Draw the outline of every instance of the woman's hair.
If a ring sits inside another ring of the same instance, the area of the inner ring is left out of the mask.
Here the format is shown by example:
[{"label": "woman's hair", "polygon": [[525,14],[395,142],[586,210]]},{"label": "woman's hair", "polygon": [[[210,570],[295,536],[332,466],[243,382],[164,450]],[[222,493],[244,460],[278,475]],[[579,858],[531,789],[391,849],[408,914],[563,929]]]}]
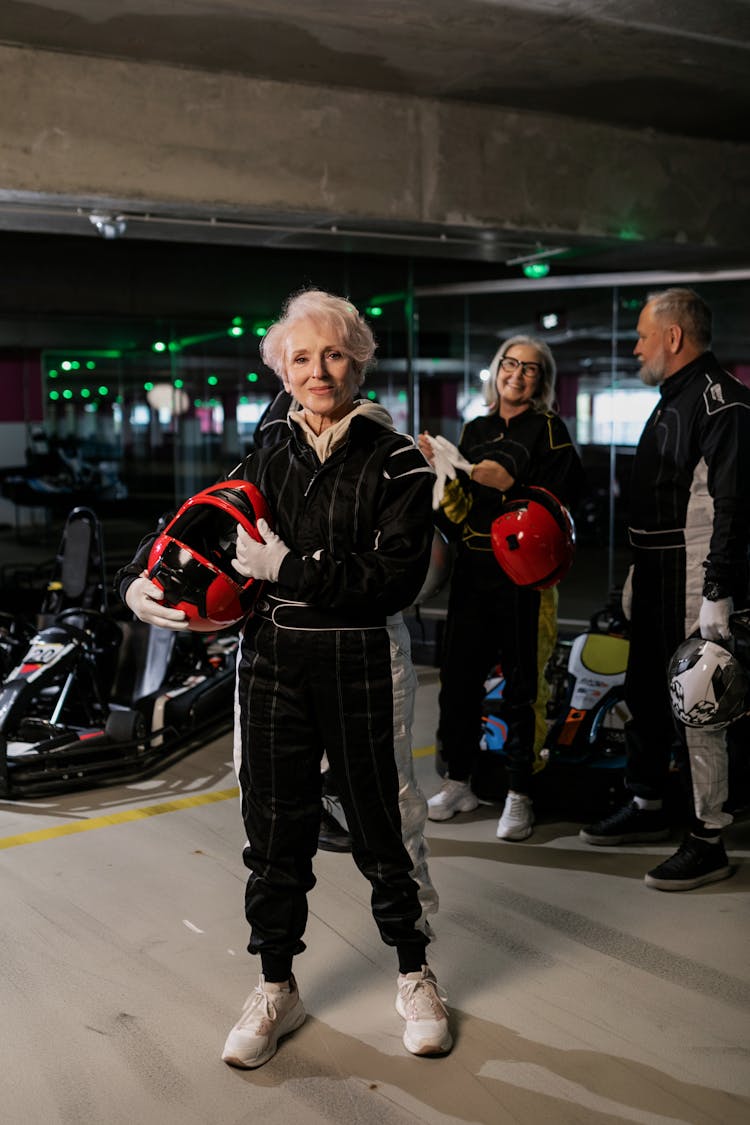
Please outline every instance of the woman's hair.
[{"label": "woman's hair", "polygon": [[287,300],[283,308],[281,317],[270,327],[260,344],[260,350],[263,361],[284,381],[286,374],[286,354],[288,335],[297,321],[307,319],[331,329],[342,349],[351,358],[354,371],[362,383],[365,371],[375,352],[376,344],[371,329],[359,312],[348,300],[323,291],[311,289],[292,294]]},{"label": "woman's hair", "polygon": [[497,386],[497,378],[501,359],[505,356],[508,350],[517,345],[531,346],[536,352],[542,369],[535,387],[529,408],[543,413],[553,409],[555,390],[556,364],[549,346],[542,340],[531,336],[518,334],[504,341],[495,355],[490,365],[490,376],[485,385],[485,395],[488,403],[489,413],[499,412],[499,398]]},{"label": "woman's hair", "polygon": [[667,320],[681,327],[685,335],[691,339],[695,345],[705,350],[710,349],[712,333],[712,314],[710,308],[699,294],[688,288],[673,287],[660,292],[649,294],[646,302],[651,305],[654,315],[661,320]]}]

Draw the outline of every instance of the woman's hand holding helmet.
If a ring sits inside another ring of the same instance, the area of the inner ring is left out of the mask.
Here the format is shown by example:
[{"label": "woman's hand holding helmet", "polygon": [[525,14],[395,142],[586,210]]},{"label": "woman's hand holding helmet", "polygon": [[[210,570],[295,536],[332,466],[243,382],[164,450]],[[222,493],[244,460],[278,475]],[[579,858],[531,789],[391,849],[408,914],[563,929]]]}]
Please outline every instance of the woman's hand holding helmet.
[{"label": "woman's hand holding helmet", "polygon": [[147,624],[179,631],[187,631],[190,626],[187,616],[184,611],[163,604],[164,592],[159,586],[148,578],[146,570],[141,576],[135,579],[128,588],[125,597],[125,601],[136,617]]},{"label": "woman's hand holding helmet", "polygon": [[276,582],[282,562],[289,552],[289,548],[278,535],[271,530],[266,520],[259,518],[256,527],[264,541],[258,543],[239,523],[237,528],[236,557],[231,564],[243,577]]}]

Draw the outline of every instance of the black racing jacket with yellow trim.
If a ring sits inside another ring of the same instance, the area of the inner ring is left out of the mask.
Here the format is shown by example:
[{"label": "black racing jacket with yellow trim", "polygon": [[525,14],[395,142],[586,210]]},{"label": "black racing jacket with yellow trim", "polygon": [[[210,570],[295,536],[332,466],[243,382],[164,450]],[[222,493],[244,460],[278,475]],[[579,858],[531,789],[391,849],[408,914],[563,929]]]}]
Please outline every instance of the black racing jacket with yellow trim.
[{"label": "black racing jacket with yellow trim", "polygon": [[686,531],[692,544],[700,543],[705,571],[704,595],[714,600],[729,596],[744,598],[747,585],[747,560],[750,525],[750,390],[721,367],[712,352],[705,353],[663,381],[660,388],[660,399],[644,428],[634,457],[630,497],[630,539],[634,546],[667,549],[684,544]]},{"label": "black racing jacket with yellow trim", "polygon": [[507,421],[496,413],[475,419],[465,425],[459,440],[459,449],[466,459],[474,464],[482,460],[492,460],[503,466],[515,481],[514,486],[506,493],[477,483],[460,470],[455,479],[447,483],[436,523],[448,538],[458,542],[456,568],[483,590],[495,588],[509,582],[495,560],[490,543],[490,525],[500,513],[503,503],[524,486],[531,485],[547,489],[569,508],[582,489],[583,473],[580,459],[563,420],[555,412],[540,412],[529,409]]}]

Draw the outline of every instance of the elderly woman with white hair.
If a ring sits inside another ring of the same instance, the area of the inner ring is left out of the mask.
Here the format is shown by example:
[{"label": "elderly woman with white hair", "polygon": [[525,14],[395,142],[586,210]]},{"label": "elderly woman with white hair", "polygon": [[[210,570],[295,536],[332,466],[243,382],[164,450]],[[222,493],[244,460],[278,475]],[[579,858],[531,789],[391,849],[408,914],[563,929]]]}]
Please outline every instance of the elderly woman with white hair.
[{"label": "elderly woman with white hair", "polygon": [[[394,740],[409,733],[396,729],[399,712],[408,720],[407,660],[394,641],[393,619],[416,598],[427,573],[433,535],[430,504],[434,475],[412,438],[396,433],[388,411],[358,394],[376,345],[367,322],[346,299],[313,289],[292,296],[260,344],[263,358],[299,406],[288,414],[285,434],[250,454],[228,478],[249,482],[262,493],[274,524],[257,519],[258,542],[238,524],[234,566],[241,576],[265,583],[243,631],[236,693],[241,751],[238,771],[247,841],[245,912],[251,928],[249,951],[260,956],[261,977],[227,1038],[221,1058],[232,1066],[258,1068],[275,1054],[279,1038],[299,1028],[306,1017],[291,965],[302,950],[320,821],[321,761],[324,750],[350,831],[354,861],[372,885],[372,912],[383,942],[395,948],[399,969],[395,1007],[404,1020],[403,1045],[415,1055],[444,1055],[452,1045],[446,1008],[426,958],[427,934],[415,875],[421,878],[426,912],[435,897],[425,869],[423,848],[413,861],[403,842]],[[185,611],[170,604],[144,569],[153,536],[143,541],[134,560],[116,576],[122,597],[140,620],[170,629],[188,629]]]},{"label": "elderly woman with white hair", "polygon": [[447,1013],[426,960],[427,935],[418,925],[421,909],[411,861],[402,841],[394,747],[392,664],[387,618],[412,603],[426,575],[432,538],[430,507],[433,474],[412,439],[396,432],[385,409],[357,395],[376,346],[369,326],[348,300],[315,290],[294,295],[260,345],[264,361],[277,373],[300,407],[289,414],[287,436],[250,455],[231,475],[255,484],[273,512],[273,532],[259,520],[260,543],[239,529],[235,565],[241,574],[268,583],[244,631],[238,674],[242,758],[239,774],[248,844],[243,855],[250,872],[244,901],[251,930],[249,950],[261,958],[261,979],[227,1040],[222,1057],[232,1066],[257,1067],[273,1056],[279,1037],[299,1027],[305,1016],[292,969],[293,958],[302,951],[319,825],[321,754],[325,750],[352,836],[354,861],[372,885],[372,911],[384,943],[395,947],[399,965],[396,1008],[405,1021],[404,1044],[414,1054],[443,1054],[451,1047]]},{"label": "elderly woman with white hair", "polygon": [[[540,486],[568,505],[579,488],[581,464],[566,427],[553,408],[556,367],[552,353],[545,341],[519,334],[501,344],[490,366],[487,413],[465,425],[457,449],[451,447],[455,464],[463,467],[445,485],[436,522],[458,546],[450,593],[441,671],[439,733],[448,776],[439,791],[428,802],[428,817],[441,821],[476,808],[478,801],[470,783],[479,749],[484,683],[499,658],[505,683],[503,696],[508,732],[505,746],[508,793],[496,833],[500,840],[520,841],[533,832],[531,783],[546,729],[545,716],[547,692],[543,669],[556,640],[557,589],[551,588],[541,591],[515,585],[499,566],[491,548],[490,529],[502,506],[522,486]],[[418,441],[431,464],[435,461],[435,441],[425,432]]]}]

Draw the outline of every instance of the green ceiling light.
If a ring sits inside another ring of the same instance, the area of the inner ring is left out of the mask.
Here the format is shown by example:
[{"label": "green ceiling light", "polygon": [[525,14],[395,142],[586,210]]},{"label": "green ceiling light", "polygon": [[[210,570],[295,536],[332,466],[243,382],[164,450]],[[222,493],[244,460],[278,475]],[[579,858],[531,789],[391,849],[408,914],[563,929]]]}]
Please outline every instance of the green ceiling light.
[{"label": "green ceiling light", "polygon": [[86,399],[90,397],[91,393],[87,387],[83,387],[80,392],[82,398]]},{"label": "green ceiling light", "polygon": [[194,407],[199,408],[203,406],[203,400],[200,398],[196,398],[194,401]]},{"label": "green ceiling light", "polygon": [[241,405],[245,405],[249,403],[249,399],[247,395],[241,395],[238,400]]},{"label": "green ceiling light", "polygon": [[244,335],[245,329],[240,325],[235,324],[230,327],[228,335],[235,337],[239,337]]},{"label": "green ceiling light", "polygon": [[161,353],[167,350],[167,345],[164,341],[158,340],[152,344],[152,349],[154,352]]},{"label": "green ceiling light", "polygon": [[258,381],[259,377],[256,372],[249,372],[246,376],[247,381],[252,383],[256,383]]},{"label": "green ceiling light", "polygon": [[232,320],[232,325],[241,327],[244,322],[242,316],[235,316]]},{"label": "green ceiling light", "polygon": [[370,305],[365,310],[367,315],[371,317],[376,318],[382,316],[383,312],[383,308],[378,305]]},{"label": "green ceiling light", "polygon": [[107,396],[109,393],[109,389],[106,385],[102,385],[98,387],[98,394],[103,397]]},{"label": "green ceiling light", "polygon": [[49,392],[49,396],[50,400],[55,401],[60,398],[60,394],[57,390],[53,390]]},{"label": "green ceiling light", "polygon": [[61,368],[66,371],[71,370],[72,365],[70,360],[63,360],[61,364]]},{"label": "green ceiling light", "polygon": [[68,400],[72,399],[73,395],[73,391],[69,388],[65,388],[62,393],[63,397]]},{"label": "green ceiling light", "polygon": [[175,379],[173,384],[176,389],[182,389],[184,385],[184,381],[181,379]]},{"label": "green ceiling light", "polygon": [[89,370],[95,370],[96,366],[96,362],[90,360],[86,362],[86,368]]},{"label": "green ceiling light", "polygon": [[48,374],[48,378],[53,379],[54,379],[58,377],[58,373],[57,369],[50,369],[47,374]]},{"label": "green ceiling light", "polygon": [[522,270],[524,276],[530,279],[540,279],[546,277],[550,271],[550,265],[546,262],[535,261],[537,262],[529,262],[523,265]]},{"label": "green ceiling light", "polygon": [[216,386],[219,381],[217,375],[209,375],[207,379],[208,385],[212,386]]},{"label": "green ceiling light", "polygon": [[143,384],[143,389],[148,392],[152,390],[154,386],[153,382],[149,381],[148,381]]},{"label": "green ceiling light", "polygon": [[80,369],[80,362],[76,360],[72,361],[71,361],[70,365],[71,369],[76,370]]},{"label": "green ceiling light", "polygon": [[370,400],[374,400],[376,397],[376,392],[373,390],[369,390],[367,393],[367,398]]},{"label": "green ceiling light", "polygon": [[252,331],[254,335],[260,338],[265,336],[272,322],[270,321],[256,321],[253,325]]}]

